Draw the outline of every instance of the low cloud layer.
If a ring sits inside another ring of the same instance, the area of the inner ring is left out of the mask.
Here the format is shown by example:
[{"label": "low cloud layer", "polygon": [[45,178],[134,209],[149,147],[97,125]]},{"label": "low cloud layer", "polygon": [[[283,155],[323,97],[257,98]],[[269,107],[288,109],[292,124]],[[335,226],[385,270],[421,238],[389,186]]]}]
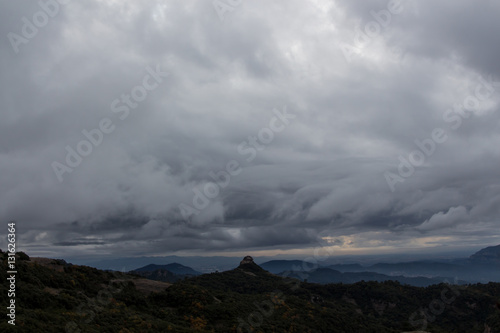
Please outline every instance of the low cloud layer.
[{"label": "low cloud layer", "polygon": [[72,256],[85,253],[110,256],[184,253],[197,254],[255,251],[306,251],[328,240],[337,251],[369,251],[433,247],[437,249],[477,247],[499,243],[500,189],[500,129],[499,4],[492,2],[371,1],[348,3],[337,1],[245,1],[215,8],[211,1],[88,1],[4,1],[0,5],[0,104],[0,220],[17,220],[18,246],[30,254]]}]

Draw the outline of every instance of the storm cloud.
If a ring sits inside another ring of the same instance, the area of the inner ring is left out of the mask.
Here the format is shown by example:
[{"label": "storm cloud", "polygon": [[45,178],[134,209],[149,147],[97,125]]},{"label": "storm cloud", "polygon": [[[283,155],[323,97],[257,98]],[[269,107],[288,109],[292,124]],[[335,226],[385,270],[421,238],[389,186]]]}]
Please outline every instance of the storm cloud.
[{"label": "storm cloud", "polygon": [[329,239],[336,251],[409,251],[414,248],[460,248],[499,244],[500,188],[500,66],[500,4],[492,1],[297,1],[147,1],[92,0],[88,1],[20,0],[0,3],[0,220],[18,222],[18,247],[33,255],[72,256],[88,252],[99,255],[138,255],[230,253],[245,251],[306,251]]}]

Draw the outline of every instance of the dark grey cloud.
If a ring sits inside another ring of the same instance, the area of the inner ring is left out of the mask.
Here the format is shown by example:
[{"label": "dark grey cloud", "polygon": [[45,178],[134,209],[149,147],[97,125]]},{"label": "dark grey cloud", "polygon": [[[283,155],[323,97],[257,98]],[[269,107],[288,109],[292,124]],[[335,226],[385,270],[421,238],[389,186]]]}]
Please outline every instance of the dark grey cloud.
[{"label": "dark grey cloud", "polygon": [[[83,253],[108,256],[183,253],[239,253],[243,251],[286,251],[304,253],[325,242],[341,253],[368,253],[419,248],[449,249],[499,243],[500,188],[498,167],[500,82],[498,36],[500,7],[492,1],[468,2],[405,1],[384,27],[378,21],[391,8],[387,1],[341,2],[336,1],[284,2],[244,1],[221,21],[211,2],[191,1],[173,2],[91,1],[44,1],[53,11],[30,38],[24,36],[26,22],[43,19],[43,7],[36,1],[5,1],[0,4],[0,105],[0,219],[18,221],[19,246],[33,254],[74,256]],[[401,157],[408,160],[421,142],[429,142],[435,129],[441,129],[447,139],[435,146],[424,162],[390,188],[385,179],[386,171],[398,176]],[[100,142],[59,180],[53,168],[53,161],[66,165],[67,148],[77,150],[87,138],[83,131],[101,130],[103,118],[111,130],[93,138]],[[473,112],[456,107],[489,92]],[[219,175],[220,192],[207,200],[206,187],[213,190],[214,174]],[[379,30],[360,44],[360,32],[379,23]],[[238,163],[226,187],[224,177],[232,160]],[[342,45],[354,46],[355,52],[346,60]],[[12,47],[12,33],[26,40]],[[186,215],[179,205],[188,205],[195,213]],[[197,190],[206,197],[195,203]]]}]

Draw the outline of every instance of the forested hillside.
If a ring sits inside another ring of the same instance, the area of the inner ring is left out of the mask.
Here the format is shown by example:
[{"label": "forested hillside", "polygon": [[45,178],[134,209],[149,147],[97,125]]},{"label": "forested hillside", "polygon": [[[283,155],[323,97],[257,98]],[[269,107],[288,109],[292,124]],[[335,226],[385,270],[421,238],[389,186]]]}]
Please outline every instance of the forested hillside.
[{"label": "forested hillside", "polygon": [[[471,285],[455,287],[443,284],[422,288],[402,285],[397,282],[361,282],[354,284],[335,284],[321,285],[284,278],[271,274],[252,262],[226,272],[206,274],[169,284],[145,279],[122,273],[101,271],[93,268],[68,264],[62,260],[36,259],[18,254],[17,266],[18,270],[16,292],[17,315],[15,329],[4,320],[0,324],[0,332],[217,332],[402,332],[418,330],[433,332],[500,332],[500,284]],[[0,277],[4,282],[6,278],[6,256],[3,252]],[[1,295],[7,294],[7,284],[1,284]]]}]

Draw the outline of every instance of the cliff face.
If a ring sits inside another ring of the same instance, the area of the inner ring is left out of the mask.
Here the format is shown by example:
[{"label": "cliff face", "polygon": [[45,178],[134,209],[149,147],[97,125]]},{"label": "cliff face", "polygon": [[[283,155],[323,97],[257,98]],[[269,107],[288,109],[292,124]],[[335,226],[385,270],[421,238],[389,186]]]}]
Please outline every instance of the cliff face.
[{"label": "cliff face", "polygon": [[472,255],[471,255],[469,259],[474,263],[485,264],[500,264],[500,245],[496,246],[494,246],[485,248],[479,251]]}]

